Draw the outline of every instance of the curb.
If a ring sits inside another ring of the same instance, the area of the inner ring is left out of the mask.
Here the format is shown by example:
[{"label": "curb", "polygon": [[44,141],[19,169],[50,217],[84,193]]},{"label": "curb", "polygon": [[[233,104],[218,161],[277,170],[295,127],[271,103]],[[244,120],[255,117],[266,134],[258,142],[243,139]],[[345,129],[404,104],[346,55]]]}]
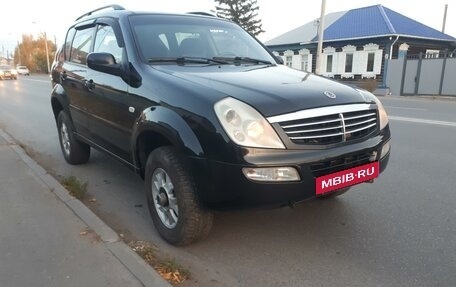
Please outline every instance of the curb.
[{"label": "curb", "polygon": [[16,152],[21,159],[30,169],[57,197],[61,201],[93,231],[99,236],[106,247],[117,260],[123,265],[146,287],[157,287],[161,286],[168,287],[173,286],[166,281],[136,253],[121,240],[118,234],[105,223],[94,213],[80,201],[74,197],[70,196],[69,191],[65,189],[62,185],[24,151],[14,140],[9,134],[0,129],[0,137],[4,139],[9,146]]}]

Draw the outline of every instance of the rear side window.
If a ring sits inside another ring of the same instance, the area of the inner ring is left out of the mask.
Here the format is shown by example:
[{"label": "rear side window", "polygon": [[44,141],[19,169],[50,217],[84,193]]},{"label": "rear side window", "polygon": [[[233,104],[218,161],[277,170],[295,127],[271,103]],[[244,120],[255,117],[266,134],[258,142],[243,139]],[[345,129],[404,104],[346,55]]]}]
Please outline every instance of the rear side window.
[{"label": "rear side window", "polygon": [[69,60],[72,62],[85,65],[86,63],[88,53],[89,54],[91,47],[93,36],[93,28],[94,27],[82,30],[76,30],[76,34],[72,43],[70,58]]},{"label": "rear side window", "polygon": [[67,62],[69,60],[71,52],[72,43],[76,29],[72,28],[68,31],[65,42],[64,54],[64,58]]}]

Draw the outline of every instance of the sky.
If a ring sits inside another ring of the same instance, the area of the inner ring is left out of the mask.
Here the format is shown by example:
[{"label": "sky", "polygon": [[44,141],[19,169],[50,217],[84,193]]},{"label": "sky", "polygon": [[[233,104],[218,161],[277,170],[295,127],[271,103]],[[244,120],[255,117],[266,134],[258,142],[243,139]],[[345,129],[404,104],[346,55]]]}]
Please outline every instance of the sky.
[{"label": "sky", "polygon": [[[105,5],[116,3],[130,10],[143,11],[175,12],[182,13],[193,11],[200,11],[209,12],[215,8],[215,1],[211,0],[111,0],[84,0],[64,2],[52,0],[39,0],[37,1],[8,1],[7,9],[3,9],[0,19],[0,43],[1,47],[0,54],[6,54],[7,50],[11,52],[21,38],[21,34],[37,34],[45,31],[50,41],[56,39],[58,44],[62,43],[65,36],[66,29],[79,16],[89,11]],[[326,0],[326,13],[342,11],[380,4],[413,19],[438,30],[442,30],[443,17],[445,4],[449,4],[445,32],[456,38],[456,2],[445,0],[422,1],[408,0]],[[278,1],[266,0],[256,0],[259,7],[259,17],[263,24],[263,28],[266,32],[257,37],[262,41],[267,41],[288,31],[314,20],[320,16],[321,6],[321,1],[313,0],[282,0]]]}]

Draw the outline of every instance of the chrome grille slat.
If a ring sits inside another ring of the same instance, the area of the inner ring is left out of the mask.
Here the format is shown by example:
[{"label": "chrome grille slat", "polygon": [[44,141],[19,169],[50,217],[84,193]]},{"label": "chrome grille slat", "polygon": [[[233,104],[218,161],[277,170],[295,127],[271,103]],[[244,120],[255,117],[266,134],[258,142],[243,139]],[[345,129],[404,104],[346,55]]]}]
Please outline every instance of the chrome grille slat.
[{"label": "chrome grille slat", "polygon": [[316,129],[309,130],[305,130],[289,131],[285,133],[287,134],[306,133],[316,132],[330,130],[335,130],[343,128],[343,126],[342,125],[338,125],[340,126],[326,128]]},{"label": "chrome grille slat", "polygon": [[329,137],[341,136],[345,133],[339,132],[341,133],[333,134],[317,136],[310,136],[294,137],[290,137],[290,139],[316,139],[320,138]]},{"label": "chrome grille slat", "polygon": [[369,114],[364,115],[349,117],[344,118],[347,120],[357,119],[371,116],[376,116],[376,114],[375,113],[371,113]]},{"label": "chrome grille slat", "polygon": [[354,123],[352,124],[346,124],[345,127],[350,127],[359,125],[367,123],[374,121],[376,121],[376,118],[372,118],[367,120],[366,121]]},{"label": "chrome grille slat", "polygon": [[293,143],[303,145],[325,145],[360,139],[374,132],[377,128],[377,109],[375,105],[365,104],[355,104],[351,105],[347,105],[318,108],[300,111],[289,114],[276,116],[268,118],[269,122],[278,124],[282,129],[285,134]]},{"label": "chrome grille slat", "polygon": [[371,127],[376,126],[376,123],[369,125],[364,127],[353,130],[348,131],[346,132],[353,133],[357,132],[368,129]]},{"label": "chrome grille slat", "polygon": [[283,128],[292,128],[306,126],[316,125],[335,122],[340,122],[340,121],[339,117],[338,119],[324,121],[318,122],[307,123],[301,124],[292,125],[286,126],[281,127]]}]

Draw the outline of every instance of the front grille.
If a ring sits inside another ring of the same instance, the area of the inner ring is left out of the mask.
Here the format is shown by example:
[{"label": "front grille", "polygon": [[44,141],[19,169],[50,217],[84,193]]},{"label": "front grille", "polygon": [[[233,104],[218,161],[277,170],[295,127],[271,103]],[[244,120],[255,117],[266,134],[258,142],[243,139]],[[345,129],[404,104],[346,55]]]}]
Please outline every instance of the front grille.
[{"label": "front grille", "polygon": [[362,138],[374,132],[377,128],[377,109],[373,106],[365,104],[355,104],[357,105],[334,106],[301,111],[296,113],[269,118],[270,122],[277,122],[288,137],[293,143],[301,145],[325,145],[355,140]]},{"label": "front grille", "polygon": [[371,152],[367,152],[365,153],[357,154],[331,160],[314,164],[310,168],[314,176],[317,177],[324,175],[329,174],[343,170],[366,164],[371,162],[371,157],[375,155]]}]

